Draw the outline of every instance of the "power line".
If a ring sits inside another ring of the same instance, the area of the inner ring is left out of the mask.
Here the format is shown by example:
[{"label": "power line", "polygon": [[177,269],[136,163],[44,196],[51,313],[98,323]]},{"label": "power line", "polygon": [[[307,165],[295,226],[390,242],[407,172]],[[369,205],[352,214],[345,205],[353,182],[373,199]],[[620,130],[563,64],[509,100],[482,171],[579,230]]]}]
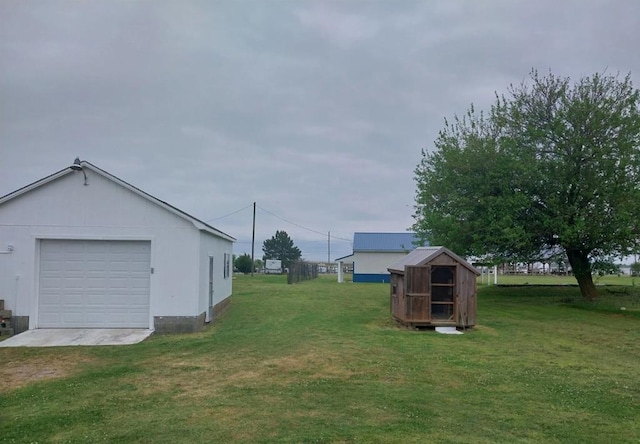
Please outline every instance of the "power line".
[{"label": "power line", "polygon": [[240,212],[252,206],[254,204],[252,203],[248,205],[247,206],[240,209],[232,212],[223,216],[222,216],[212,219],[205,221],[207,223],[222,219],[230,216]]},{"label": "power line", "polygon": [[306,227],[296,223],[283,218],[267,210],[262,207],[258,206],[261,210],[285,222],[311,232],[324,236],[326,236],[326,233],[320,232]]},{"label": "power line", "polygon": [[[301,225],[286,219],[282,217],[277,215],[270,211],[258,205],[258,208],[274,217],[281,220],[285,222],[313,233],[318,234],[326,238],[327,233],[318,231]],[[348,242],[352,242],[350,239],[343,238],[335,236],[332,236],[332,238]]]},{"label": "power line", "polygon": [[[258,205],[256,205],[259,209],[272,216],[287,223],[302,229],[325,237],[327,236],[327,232],[322,232],[307,227],[292,221],[284,218]],[[255,204],[251,202],[251,204],[229,213],[222,216],[207,220],[204,222],[208,223],[223,219],[229,217],[247,209],[253,206]],[[331,239],[343,241],[350,243],[352,243],[353,240],[333,235],[331,235]]]}]

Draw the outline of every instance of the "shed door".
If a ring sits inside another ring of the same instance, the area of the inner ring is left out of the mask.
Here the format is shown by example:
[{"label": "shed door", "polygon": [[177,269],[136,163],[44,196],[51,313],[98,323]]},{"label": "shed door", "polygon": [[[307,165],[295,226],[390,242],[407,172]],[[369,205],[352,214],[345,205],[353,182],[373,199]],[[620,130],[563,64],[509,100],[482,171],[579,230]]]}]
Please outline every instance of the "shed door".
[{"label": "shed door", "polygon": [[430,266],[405,266],[405,287],[406,309],[405,317],[407,321],[429,321],[429,302]]},{"label": "shed door", "polygon": [[146,241],[47,240],[41,240],[40,245],[38,320],[38,328],[149,328],[150,286],[150,242]]},{"label": "shed door", "polygon": [[453,321],[455,318],[456,266],[433,266],[431,272],[431,317],[433,321]]}]

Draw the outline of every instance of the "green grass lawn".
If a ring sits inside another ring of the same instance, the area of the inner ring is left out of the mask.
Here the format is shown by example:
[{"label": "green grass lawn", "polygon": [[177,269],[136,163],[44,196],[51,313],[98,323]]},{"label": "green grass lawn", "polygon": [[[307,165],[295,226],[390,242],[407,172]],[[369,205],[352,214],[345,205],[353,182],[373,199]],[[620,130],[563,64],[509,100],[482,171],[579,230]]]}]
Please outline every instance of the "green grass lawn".
[{"label": "green grass lawn", "polygon": [[[578,285],[575,277],[571,275],[562,276],[556,275],[502,275],[498,274],[498,285]],[[626,275],[610,275],[600,276],[594,275],[593,280],[596,286],[607,286],[611,285],[618,286],[640,286],[640,277],[633,277]],[[482,285],[487,283],[487,275],[478,278],[478,283]],[[494,280],[492,273],[489,278],[490,284],[493,284]]]},{"label": "green grass lawn", "polygon": [[82,443],[105,442],[142,443],[247,442],[386,443],[428,442],[441,443],[640,443],[640,321],[633,310],[613,311],[618,297],[637,301],[637,287],[608,287],[606,308],[581,304],[577,287],[479,287],[479,326],[461,336],[403,329],[390,320],[387,284],[338,284],[332,276],[288,286],[284,276],[239,276],[235,281],[231,310],[216,324],[200,334],[157,336],[135,346],[28,349],[0,348],[0,378],[15,380],[21,371],[31,372],[31,377],[2,391],[0,406],[0,443]]}]

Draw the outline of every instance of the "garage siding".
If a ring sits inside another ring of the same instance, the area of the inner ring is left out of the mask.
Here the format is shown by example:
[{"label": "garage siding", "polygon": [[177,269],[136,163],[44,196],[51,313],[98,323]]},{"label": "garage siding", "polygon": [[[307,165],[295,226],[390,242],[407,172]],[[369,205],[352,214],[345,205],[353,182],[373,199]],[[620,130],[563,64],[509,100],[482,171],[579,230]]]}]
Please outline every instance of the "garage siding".
[{"label": "garage siding", "polygon": [[49,240],[40,240],[38,328],[149,328],[150,316],[150,241]]}]

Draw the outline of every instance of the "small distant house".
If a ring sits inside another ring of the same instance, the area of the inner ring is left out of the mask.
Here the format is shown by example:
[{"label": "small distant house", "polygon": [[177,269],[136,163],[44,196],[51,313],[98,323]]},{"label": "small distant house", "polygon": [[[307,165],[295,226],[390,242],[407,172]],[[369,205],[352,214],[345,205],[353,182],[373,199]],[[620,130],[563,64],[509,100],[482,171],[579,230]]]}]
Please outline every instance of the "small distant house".
[{"label": "small distant house", "polygon": [[0,297],[13,312],[16,331],[43,328],[143,328],[163,332],[196,331],[215,318],[229,305],[232,288],[231,261],[234,238],[86,161],[77,160],[74,164],[0,198],[0,256]]},{"label": "small distant house", "polygon": [[411,326],[444,326],[471,327],[476,324],[477,294],[476,277],[480,274],[472,265],[445,247],[420,247],[398,260],[388,268],[390,275],[390,303],[392,316],[401,323]]},{"label": "small distant house", "polygon": [[386,283],[391,282],[388,267],[414,249],[418,241],[416,234],[408,232],[401,233],[354,232],[353,254],[341,259],[353,261],[353,282]]}]

